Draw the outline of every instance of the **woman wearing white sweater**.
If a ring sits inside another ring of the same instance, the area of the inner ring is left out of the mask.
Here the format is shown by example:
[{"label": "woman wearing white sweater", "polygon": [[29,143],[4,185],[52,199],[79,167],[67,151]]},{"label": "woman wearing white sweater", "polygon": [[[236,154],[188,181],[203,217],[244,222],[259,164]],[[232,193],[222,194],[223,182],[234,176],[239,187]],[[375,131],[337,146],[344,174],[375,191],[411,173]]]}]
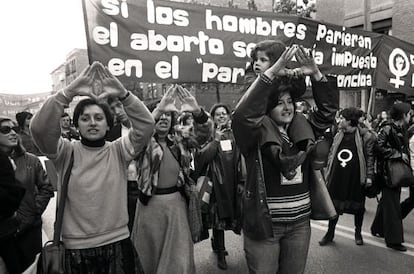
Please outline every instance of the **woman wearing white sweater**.
[{"label": "woman wearing white sweater", "polygon": [[[142,271],[137,254],[129,238],[127,206],[127,166],[149,141],[154,129],[154,119],[144,104],[135,96],[125,89],[118,79],[98,62],[86,68],[67,88],[50,97],[33,118],[31,124],[32,135],[40,150],[54,162],[59,178],[63,178],[72,154],[75,159],[70,175],[62,229],[62,239],[66,248],[65,263],[66,273],[138,273]],[[108,96],[119,97],[132,125],[129,134],[112,142],[106,142],[104,138],[107,132],[114,124],[109,108],[102,100]],[[75,108],[73,118],[74,124],[80,132],[81,140],[70,142],[61,137],[59,121],[65,105],[69,105],[73,98],[80,95],[91,97],[79,102]],[[100,90],[93,87],[95,81],[100,81],[103,86]],[[59,181],[58,193],[62,182]]]}]

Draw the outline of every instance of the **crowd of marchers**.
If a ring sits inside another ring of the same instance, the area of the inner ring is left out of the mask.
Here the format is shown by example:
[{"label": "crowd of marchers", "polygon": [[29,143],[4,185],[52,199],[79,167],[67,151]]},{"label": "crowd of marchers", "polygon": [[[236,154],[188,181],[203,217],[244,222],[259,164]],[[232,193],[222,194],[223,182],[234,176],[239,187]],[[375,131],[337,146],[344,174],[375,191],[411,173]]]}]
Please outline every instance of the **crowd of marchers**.
[{"label": "crowd of marchers", "polygon": [[[209,112],[199,105],[194,95],[182,85],[172,83],[157,104],[147,106],[131,92],[100,62],[93,62],[67,87],[48,98],[37,113],[21,112],[14,118],[0,117],[0,272],[21,273],[36,263],[36,257],[42,250],[42,215],[55,191],[60,196],[64,179],[68,184],[61,234],[65,248],[64,263],[65,273],[196,273],[194,258],[194,244],[209,239],[220,269],[227,270],[225,231],[230,230],[241,236],[249,273],[304,273],[311,236],[310,220],[329,220],[328,230],[319,243],[322,247],[334,241],[335,229],[339,216],[345,213],[355,215],[355,245],[364,245],[361,232],[364,216],[366,198],[380,197],[375,218],[371,226],[372,235],[384,238],[387,247],[405,252],[402,221],[414,206],[413,185],[407,199],[400,205],[401,185],[396,185],[391,163],[399,162],[409,168],[411,177],[414,164],[414,130],[411,105],[398,101],[375,119],[358,108],[339,109],[339,92],[334,77],[322,74],[311,55],[300,46],[287,47],[281,41],[267,40],[258,43],[251,53],[251,63],[245,75],[245,91],[234,109],[222,103],[214,104]],[[37,156],[45,156],[52,162],[57,182],[54,186]],[[307,88],[305,77],[310,77],[314,108],[301,99]],[[78,102],[71,118],[64,110],[76,96],[88,97]],[[297,64],[292,68],[290,60],[295,57]]]}]

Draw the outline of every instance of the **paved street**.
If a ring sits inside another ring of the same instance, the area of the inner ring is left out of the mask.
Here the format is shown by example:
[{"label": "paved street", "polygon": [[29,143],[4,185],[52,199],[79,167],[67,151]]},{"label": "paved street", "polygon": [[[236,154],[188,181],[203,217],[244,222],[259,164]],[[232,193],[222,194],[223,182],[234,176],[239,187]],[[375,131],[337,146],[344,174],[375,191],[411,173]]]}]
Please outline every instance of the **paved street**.
[{"label": "paved street", "polygon": [[[352,215],[344,215],[340,217],[337,227],[334,242],[331,246],[320,247],[318,242],[323,236],[327,228],[327,222],[312,222],[312,234],[306,273],[330,274],[351,273],[355,274],[364,273],[414,273],[414,211],[404,220],[405,240],[405,244],[408,248],[408,252],[402,253],[386,248],[383,239],[374,237],[370,234],[370,226],[374,217],[377,203],[375,199],[367,199],[366,207],[367,209],[365,216],[363,228],[363,235],[365,244],[362,246],[356,246],[354,242],[354,227]],[[226,232],[226,247],[229,253],[227,257],[228,271],[222,271],[216,267],[216,259],[214,254],[211,250],[210,240],[206,240],[195,245],[195,258],[198,273],[232,273],[243,274],[248,273],[242,245],[242,237],[236,235],[231,232]],[[52,236],[53,217],[55,208],[53,199],[44,215],[44,233],[50,237]],[[408,195],[408,191],[403,190],[402,195],[402,200]]]},{"label": "paved street", "polygon": [[[356,246],[354,240],[354,221],[352,215],[344,215],[340,217],[337,227],[334,242],[333,244],[323,247],[319,246],[318,242],[323,236],[327,229],[327,222],[317,222],[312,221],[312,234],[307,265],[305,273],[331,274],[350,273],[414,273],[414,210],[404,221],[405,241],[408,251],[404,253],[397,252],[386,247],[382,238],[373,237],[370,233],[370,226],[374,217],[377,203],[375,199],[367,199],[366,206],[366,212],[363,227],[364,246]],[[248,272],[242,247],[242,237],[238,236],[231,232],[226,232],[226,247],[229,253],[226,258],[229,267],[227,273],[231,273],[244,274]],[[201,243],[196,244],[195,253],[197,268],[198,273],[226,273],[216,267],[216,262],[215,257],[211,250],[210,240],[206,240]],[[408,191],[403,190],[402,195],[402,200],[408,195]]]}]

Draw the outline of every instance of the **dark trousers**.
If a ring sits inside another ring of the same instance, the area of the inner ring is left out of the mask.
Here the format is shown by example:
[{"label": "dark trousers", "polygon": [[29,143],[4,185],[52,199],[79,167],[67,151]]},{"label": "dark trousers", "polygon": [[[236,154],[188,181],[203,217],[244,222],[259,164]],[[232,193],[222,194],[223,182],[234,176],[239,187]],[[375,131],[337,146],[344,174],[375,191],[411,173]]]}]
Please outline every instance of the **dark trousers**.
[{"label": "dark trousers", "polygon": [[376,214],[375,218],[371,227],[371,231],[378,234],[383,235],[387,244],[400,244],[404,242],[403,233],[402,216],[401,211],[400,200],[401,188],[392,188],[384,187],[382,191],[382,197],[378,205]]},{"label": "dark trousers", "polygon": [[354,215],[355,232],[359,232],[360,234],[362,227],[364,215],[364,212],[360,212],[362,213],[358,213]]},{"label": "dark trousers", "polygon": [[225,230],[221,230],[215,229],[213,227],[213,236],[212,241],[213,249],[217,251],[224,251],[225,249],[224,231]]},{"label": "dark trousers", "polygon": [[[355,214],[354,215],[354,220],[355,228],[355,232],[361,233],[362,225],[363,224],[364,212],[359,212]],[[329,220],[327,236],[330,238],[333,238],[334,236],[335,228],[337,223],[339,219],[339,217],[337,217],[337,218]]]},{"label": "dark trousers", "polygon": [[139,193],[137,181],[128,181],[127,189],[127,193],[128,197],[127,197],[128,217],[129,215],[128,227],[130,232],[132,231],[135,214],[137,201]]},{"label": "dark trousers", "polygon": [[409,197],[402,202],[401,205],[401,209],[402,219],[404,219],[411,211],[414,207],[414,186],[411,186],[409,189]]}]

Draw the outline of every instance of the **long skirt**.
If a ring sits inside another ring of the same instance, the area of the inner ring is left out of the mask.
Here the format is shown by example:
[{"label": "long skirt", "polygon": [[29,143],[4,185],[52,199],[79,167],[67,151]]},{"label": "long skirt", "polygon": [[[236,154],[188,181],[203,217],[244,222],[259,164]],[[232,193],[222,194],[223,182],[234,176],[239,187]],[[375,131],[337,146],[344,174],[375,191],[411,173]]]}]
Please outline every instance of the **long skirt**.
[{"label": "long skirt", "polygon": [[186,201],[178,191],[170,194],[154,195],[149,201],[147,206],[138,201],[132,236],[132,241],[140,256],[140,257],[145,274],[158,273],[156,274],[169,273],[191,274],[195,273],[194,250],[187,214],[187,208]]}]

